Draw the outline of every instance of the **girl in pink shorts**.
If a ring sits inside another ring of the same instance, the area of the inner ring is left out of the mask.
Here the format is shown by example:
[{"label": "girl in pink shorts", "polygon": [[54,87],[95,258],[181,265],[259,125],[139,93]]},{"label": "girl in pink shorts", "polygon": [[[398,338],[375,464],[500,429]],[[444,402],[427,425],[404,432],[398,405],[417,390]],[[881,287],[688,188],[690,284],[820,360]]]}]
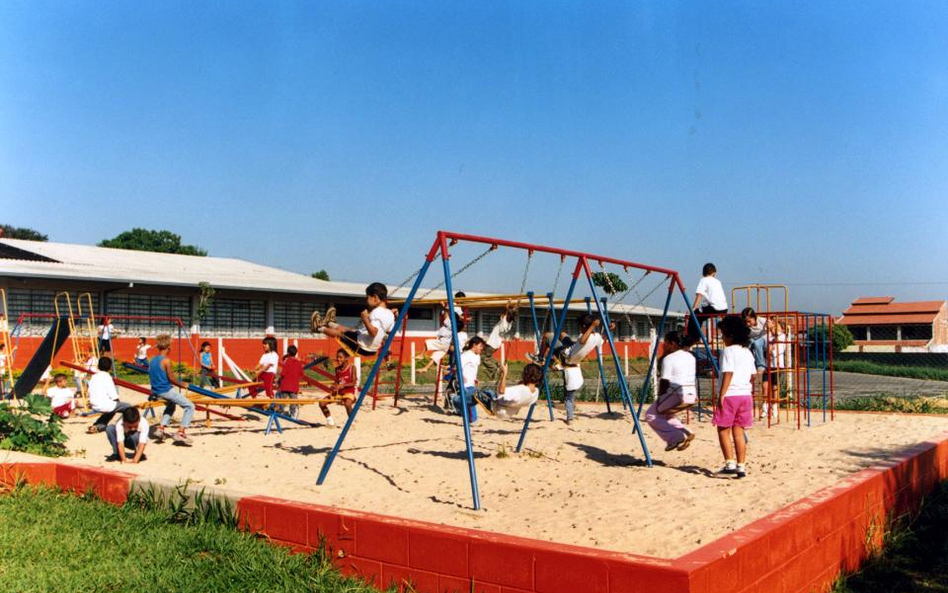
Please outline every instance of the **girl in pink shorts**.
[{"label": "girl in pink shorts", "polygon": [[745,429],[751,427],[753,418],[753,407],[752,388],[756,370],[753,354],[748,348],[749,340],[749,329],[739,317],[729,315],[719,323],[718,328],[725,345],[720,354],[719,368],[722,378],[719,398],[715,406],[712,422],[717,428],[720,446],[726,463],[718,473],[732,475],[742,478],[746,476],[746,450]]}]

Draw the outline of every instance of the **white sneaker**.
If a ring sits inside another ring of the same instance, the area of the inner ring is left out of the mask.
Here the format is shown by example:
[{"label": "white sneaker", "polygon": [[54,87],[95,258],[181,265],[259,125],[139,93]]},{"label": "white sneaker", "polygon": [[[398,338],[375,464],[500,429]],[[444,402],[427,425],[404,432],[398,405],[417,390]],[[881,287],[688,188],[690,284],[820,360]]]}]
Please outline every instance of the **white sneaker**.
[{"label": "white sneaker", "polygon": [[736,469],[736,477],[739,478],[743,478],[747,476],[746,466],[743,464],[737,464]]},{"label": "white sneaker", "polygon": [[326,420],[326,424],[331,427],[334,427],[335,425],[334,419],[332,417],[328,417]]}]

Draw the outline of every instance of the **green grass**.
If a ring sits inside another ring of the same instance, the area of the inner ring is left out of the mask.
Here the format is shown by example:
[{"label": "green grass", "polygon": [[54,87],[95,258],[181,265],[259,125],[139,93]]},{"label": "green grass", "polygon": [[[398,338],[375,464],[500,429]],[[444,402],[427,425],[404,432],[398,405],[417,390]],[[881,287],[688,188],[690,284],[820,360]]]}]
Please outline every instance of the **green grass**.
[{"label": "green grass", "polygon": [[864,361],[834,361],[834,371],[889,376],[929,380],[948,381],[948,368],[902,366],[888,365]]},{"label": "green grass", "polygon": [[374,589],[340,575],[323,554],[294,554],[233,528],[233,514],[220,504],[206,501],[197,505],[198,511],[187,511],[180,500],[167,507],[144,495],[119,508],[88,497],[82,498],[49,489],[16,488],[0,498],[0,592],[112,592],[131,591],[210,592],[305,591],[368,593]]},{"label": "green grass", "polygon": [[948,482],[944,482],[925,501],[918,514],[900,518],[890,523],[884,535],[883,544],[856,574],[842,576],[833,587],[833,593],[948,593],[948,539],[945,535],[948,531]]},{"label": "green grass", "polygon": [[932,414],[936,413],[948,414],[948,397],[925,397],[921,396],[899,397],[883,394],[873,396],[837,399],[834,406],[838,410],[913,413]]}]

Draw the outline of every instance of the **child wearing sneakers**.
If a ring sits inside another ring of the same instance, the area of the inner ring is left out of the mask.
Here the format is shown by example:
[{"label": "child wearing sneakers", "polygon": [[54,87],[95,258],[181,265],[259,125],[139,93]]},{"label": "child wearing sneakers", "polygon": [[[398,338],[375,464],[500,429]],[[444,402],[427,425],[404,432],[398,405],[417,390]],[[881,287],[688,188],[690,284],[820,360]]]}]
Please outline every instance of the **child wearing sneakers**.
[{"label": "child wearing sneakers", "polygon": [[[478,371],[481,363],[481,354],[486,343],[484,339],[478,336],[474,336],[468,340],[464,346],[460,357],[462,374],[464,383],[463,388],[467,403],[470,408],[469,421],[473,422],[477,420],[475,396]],[[460,391],[452,397],[453,407],[459,414],[463,414],[461,392]]]},{"label": "child wearing sneakers", "polygon": [[666,451],[687,449],[695,435],[684,427],[677,417],[677,413],[694,404],[697,400],[696,381],[696,361],[694,355],[686,349],[688,337],[683,332],[675,330],[667,333],[664,338],[658,396],[646,412],[645,419],[649,425],[666,443]]},{"label": "child wearing sneakers", "polygon": [[495,352],[501,348],[504,335],[510,332],[516,319],[518,309],[515,303],[508,301],[506,305],[504,313],[493,327],[490,333],[486,339],[486,344],[481,354],[481,366],[485,372],[487,380],[492,381],[497,380],[502,371],[500,363],[494,357]]},{"label": "child wearing sneakers", "polygon": [[362,356],[374,356],[381,347],[387,335],[392,331],[395,321],[395,317],[392,311],[388,308],[387,299],[387,288],[383,283],[373,282],[365,289],[367,308],[361,313],[362,327],[358,329],[345,327],[334,322],[335,316],[335,311],[332,307],[327,311],[326,316],[321,318],[317,311],[312,314],[312,322],[314,331],[322,333],[327,336],[338,339],[345,347]]},{"label": "child wearing sneakers", "polygon": [[[351,415],[354,403],[356,382],[354,370],[348,353],[343,349],[339,349],[336,354],[335,378],[332,387],[331,396],[340,397],[340,402],[346,408],[347,416]],[[319,403],[320,408],[326,419],[327,426],[335,426],[335,422],[332,417],[328,405],[329,401]]]},{"label": "child wearing sneakers", "polygon": [[[603,337],[595,331],[600,325],[600,320],[589,313],[580,317],[580,337],[575,341],[565,332],[560,333],[560,345],[554,349],[554,356],[563,369],[564,379],[564,402],[567,416],[566,421],[567,426],[573,422],[575,414],[575,395],[584,387],[584,379],[580,363],[588,354],[603,344]],[[534,361],[542,363],[553,337],[551,332],[547,332],[544,336],[539,359]]]},{"label": "child wearing sneakers", "polygon": [[[278,387],[278,396],[282,398],[295,399],[299,396],[301,382],[304,372],[302,362],[297,358],[298,348],[294,345],[289,345],[280,366],[278,379],[277,383]],[[299,406],[295,405],[289,405],[289,416],[297,419],[299,411]]]},{"label": "child wearing sneakers", "polygon": [[[138,408],[131,407],[122,411],[122,420],[108,426],[106,432],[108,440],[112,448],[112,454],[106,461],[118,461],[125,463],[136,464],[145,459],[144,451],[148,441],[149,426],[146,420],[142,417]],[[131,460],[127,456],[126,448],[134,451]]]},{"label": "child wearing sneakers", "polygon": [[119,413],[132,406],[119,400],[117,390],[110,372],[113,366],[111,358],[103,357],[98,359],[98,365],[97,370],[88,381],[88,392],[89,404],[93,411],[101,414],[89,428],[86,432],[93,433],[103,432],[116,413]]},{"label": "child wearing sneakers", "polygon": [[167,355],[171,346],[171,336],[167,334],[160,334],[156,340],[157,355],[149,361],[149,376],[151,395],[150,400],[164,399],[166,403],[160,423],[155,432],[155,443],[162,443],[169,435],[166,430],[178,405],[182,407],[183,413],[178,432],[171,437],[180,445],[190,446],[192,442],[185,432],[190,425],[195,409],[195,405],[179,391],[175,389],[172,383],[172,378],[173,369],[171,360]]},{"label": "child wearing sneakers", "polygon": [[[442,325],[436,334],[436,338],[426,340],[426,350],[422,356],[430,356],[429,362],[419,371],[423,373],[428,371],[432,365],[439,363],[450,350],[452,345],[452,331],[449,319],[447,323]],[[464,320],[459,316],[455,315],[455,321],[458,332],[459,343],[465,344],[468,336],[464,330],[465,326]]]},{"label": "child wearing sneakers", "polygon": [[721,351],[719,365],[722,378],[719,397],[716,403],[711,423],[717,427],[720,447],[725,459],[725,465],[718,473],[734,475],[741,479],[746,476],[746,452],[745,429],[752,427],[753,417],[752,387],[756,369],[753,356],[748,348],[749,340],[749,328],[738,316],[727,316],[717,326],[725,346]]}]

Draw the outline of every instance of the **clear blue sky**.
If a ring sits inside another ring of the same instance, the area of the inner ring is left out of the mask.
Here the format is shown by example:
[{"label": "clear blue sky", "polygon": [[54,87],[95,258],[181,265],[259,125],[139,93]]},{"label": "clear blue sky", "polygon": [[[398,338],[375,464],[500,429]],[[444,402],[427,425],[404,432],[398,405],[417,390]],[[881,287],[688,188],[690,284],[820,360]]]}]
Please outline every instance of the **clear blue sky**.
[{"label": "clear blue sky", "polygon": [[[169,229],[216,255],[241,257],[301,272],[327,268],[335,279],[398,281],[415,269],[438,227],[565,246],[679,269],[691,289],[705,260],[715,262],[726,285],[757,281],[791,283],[795,308],[838,312],[859,295],[889,294],[905,300],[948,296],[948,176],[948,3],[933,2],[409,2],[130,2],[8,1],[0,3],[0,216],[5,223],[36,228],[58,241],[94,243],[133,226]],[[470,272],[465,288],[513,291],[520,285],[520,260],[502,258]],[[553,271],[538,265],[537,291]]]}]

